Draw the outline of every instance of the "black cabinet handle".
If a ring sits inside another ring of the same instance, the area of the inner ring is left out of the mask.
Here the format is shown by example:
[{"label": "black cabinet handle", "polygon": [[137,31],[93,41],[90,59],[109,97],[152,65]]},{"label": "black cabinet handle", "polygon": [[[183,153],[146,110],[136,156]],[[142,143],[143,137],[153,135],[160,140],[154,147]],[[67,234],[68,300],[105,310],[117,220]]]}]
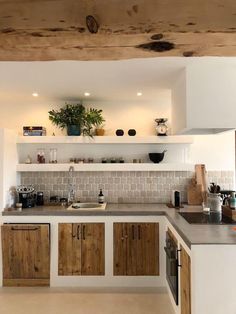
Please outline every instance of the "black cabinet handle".
[{"label": "black cabinet handle", "polygon": [[141,237],[141,227],[142,226],[138,225],[138,238],[140,241]]},{"label": "black cabinet handle", "polygon": [[83,231],[82,229],[83,233],[83,240],[85,240],[85,225],[83,225]]},{"label": "black cabinet handle", "polygon": [[78,225],[77,228],[77,238],[79,241],[80,237],[80,225]]},{"label": "black cabinet handle", "polygon": [[132,239],[135,240],[135,227],[136,226],[132,225]]},{"label": "black cabinet handle", "polygon": [[76,236],[75,228],[75,224],[72,224],[72,237],[75,238]]}]

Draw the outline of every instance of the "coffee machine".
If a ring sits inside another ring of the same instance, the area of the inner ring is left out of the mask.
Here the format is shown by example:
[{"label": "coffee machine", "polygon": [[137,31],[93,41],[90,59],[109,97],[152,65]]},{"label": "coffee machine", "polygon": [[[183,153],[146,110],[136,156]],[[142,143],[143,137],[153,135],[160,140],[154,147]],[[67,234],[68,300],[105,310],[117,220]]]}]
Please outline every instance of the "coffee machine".
[{"label": "coffee machine", "polygon": [[31,185],[19,185],[21,186],[17,186],[16,192],[17,190],[19,197],[19,203],[22,203],[22,208],[30,208],[35,206],[35,195],[34,191],[35,191],[34,187]]}]

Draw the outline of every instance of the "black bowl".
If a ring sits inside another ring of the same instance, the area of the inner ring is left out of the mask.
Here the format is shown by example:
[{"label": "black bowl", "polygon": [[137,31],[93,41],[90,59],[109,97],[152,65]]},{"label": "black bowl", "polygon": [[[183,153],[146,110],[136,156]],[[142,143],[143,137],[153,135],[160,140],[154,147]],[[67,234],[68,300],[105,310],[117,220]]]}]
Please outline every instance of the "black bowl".
[{"label": "black bowl", "polygon": [[159,163],[163,160],[164,156],[164,155],[163,151],[162,153],[149,153],[149,159],[154,163]]}]

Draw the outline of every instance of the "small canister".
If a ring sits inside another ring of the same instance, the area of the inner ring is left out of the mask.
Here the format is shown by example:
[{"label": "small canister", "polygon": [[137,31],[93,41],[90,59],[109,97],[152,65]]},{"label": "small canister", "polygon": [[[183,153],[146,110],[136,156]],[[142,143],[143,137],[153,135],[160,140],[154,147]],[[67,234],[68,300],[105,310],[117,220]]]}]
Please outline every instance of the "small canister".
[{"label": "small canister", "polygon": [[16,210],[18,211],[22,211],[22,203],[16,203]]}]

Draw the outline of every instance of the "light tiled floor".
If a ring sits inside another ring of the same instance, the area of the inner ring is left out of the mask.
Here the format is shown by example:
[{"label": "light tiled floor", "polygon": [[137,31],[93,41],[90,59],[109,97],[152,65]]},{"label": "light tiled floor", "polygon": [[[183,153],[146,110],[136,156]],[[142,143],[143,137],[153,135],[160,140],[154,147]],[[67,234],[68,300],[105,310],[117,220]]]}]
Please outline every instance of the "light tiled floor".
[{"label": "light tiled floor", "polygon": [[109,291],[97,291],[73,289],[39,288],[2,288],[0,291],[0,314],[76,314],[160,314],[174,314],[169,298],[166,292],[160,291],[156,292],[152,291]]}]

